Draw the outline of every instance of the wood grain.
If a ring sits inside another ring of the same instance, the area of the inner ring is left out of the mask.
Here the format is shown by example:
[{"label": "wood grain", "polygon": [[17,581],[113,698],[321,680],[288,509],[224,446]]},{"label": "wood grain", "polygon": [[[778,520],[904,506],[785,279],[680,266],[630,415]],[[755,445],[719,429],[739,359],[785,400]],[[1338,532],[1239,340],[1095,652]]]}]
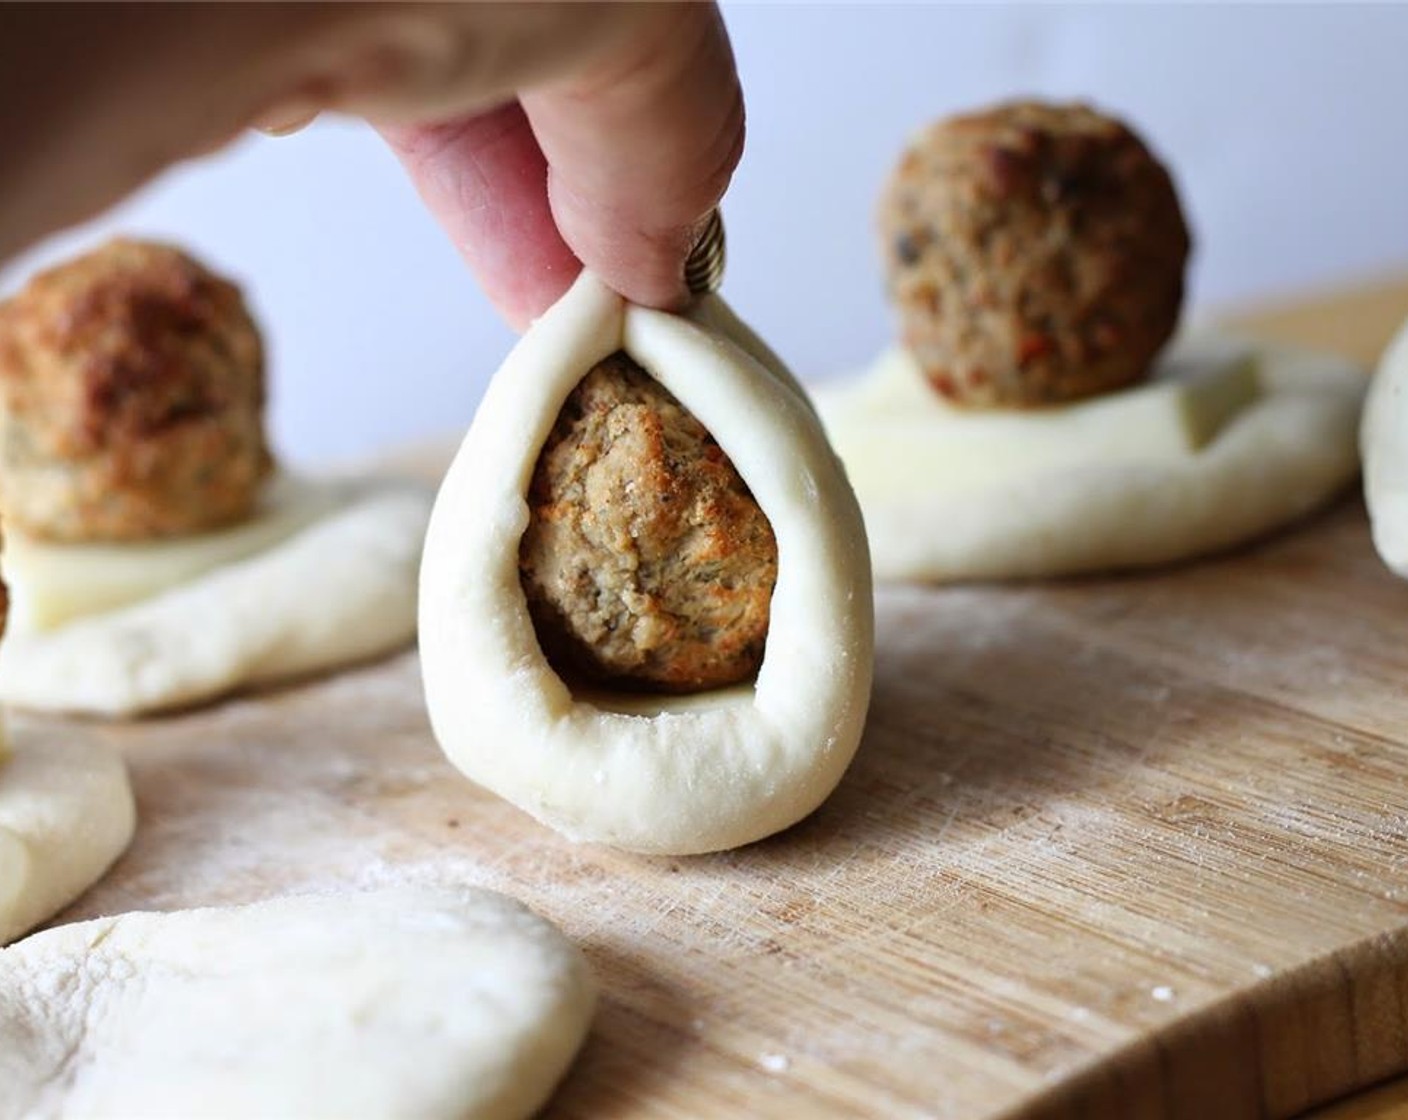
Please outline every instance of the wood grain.
[{"label": "wood grain", "polygon": [[[604,980],[605,1003],[585,1051],[549,1111],[553,1117],[770,1117],[1153,1118],[1286,1117],[1408,1068],[1408,649],[1408,584],[1392,579],[1371,553],[1362,505],[1353,499],[1259,546],[1156,575],[989,588],[881,590],[874,712],[857,762],[824,809],[786,834],[736,852],[691,859],[652,859],[568,844],[455,774],[429,737],[412,653],[334,678],[167,719],[119,727],[23,719],[22,734],[96,737],[121,745],[133,767],[143,824],[131,853],[64,919],[403,880],[487,884],[517,895],[562,925],[588,952]],[[1319,308],[1256,322],[1286,336],[1319,321],[1306,341],[1366,356],[1379,348],[1408,302],[1408,287],[1377,290],[1318,320]]]},{"label": "wood grain", "polygon": [[1229,310],[1222,318],[1272,338],[1291,343],[1337,351],[1369,366],[1374,364],[1389,338],[1408,315],[1408,276],[1393,275],[1349,285],[1313,296],[1268,304],[1255,303]]}]

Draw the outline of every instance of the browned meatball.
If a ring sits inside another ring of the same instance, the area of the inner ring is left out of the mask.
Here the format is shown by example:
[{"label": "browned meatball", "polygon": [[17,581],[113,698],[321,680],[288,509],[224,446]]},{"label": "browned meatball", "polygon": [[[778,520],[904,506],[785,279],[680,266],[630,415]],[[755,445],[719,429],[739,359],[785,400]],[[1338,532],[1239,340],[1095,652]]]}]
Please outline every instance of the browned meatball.
[{"label": "browned meatball", "polygon": [[88,254],[37,275],[22,292],[0,306],[0,507],[9,521],[32,536],[60,541],[124,541],[188,534],[235,522],[249,515],[272,463],[263,432],[264,372],[261,338],[237,288],[171,246],[117,239]]},{"label": "browned meatball", "polygon": [[1165,169],[1127,126],[1086,106],[1021,102],[937,122],[909,146],[883,194],[880,219],[889,288],[902,322],[902,339],[936,389],[954,404],[978,408],[1036,406],[1070,401],[1126,386],[1141,379],[1177,325],[1190,240],[1173,183]]},{"label": "browned meatball", "polygon": [[616,353],[594,367],[568,397],[536,464],[529,496],[531,521],[519,547],[521,580],[543,650],[558,669],[584,682],[656,691],[689,692],[737,683],[753,675],[761,662],[768,626],[770,599],[777,572],[777,548],[771,526],[727,456],[703,426],[625,353]]}]

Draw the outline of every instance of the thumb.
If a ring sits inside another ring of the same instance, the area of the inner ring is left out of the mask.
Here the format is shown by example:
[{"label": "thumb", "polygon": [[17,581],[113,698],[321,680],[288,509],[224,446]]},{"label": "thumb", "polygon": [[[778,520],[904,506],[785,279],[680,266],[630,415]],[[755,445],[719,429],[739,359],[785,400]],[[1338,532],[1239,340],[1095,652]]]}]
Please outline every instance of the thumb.
[{"label": "thumb", "polygon": [[620,48],[579,75],[522,95],[522,106],[547,162],[549,200],[558,229],[575,255],[621,294],[638,303],[669,308],[685,301],[684,263],[709,214],[723,196],[742,151],[744,132],[743,99],[727,34],[717,9],[711,5],[652,6]]}]

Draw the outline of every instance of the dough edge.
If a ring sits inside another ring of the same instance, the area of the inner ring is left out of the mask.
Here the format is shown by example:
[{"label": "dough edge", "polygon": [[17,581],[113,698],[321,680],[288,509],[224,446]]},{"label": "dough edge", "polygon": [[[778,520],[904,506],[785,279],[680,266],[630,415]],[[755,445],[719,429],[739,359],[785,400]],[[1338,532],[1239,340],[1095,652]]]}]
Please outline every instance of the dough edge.
[{"label": "dough edge", "polygon": [[[357,893],[295,895],[239,906],[122,914],[59,927],[27,938],[0,954],[0,1076],[12,1092],[27,1084],[37,1102],[16,1115],[48,1118],[70,1114],[239,1117],[297,1112],[303,1116],[423,1117],[427,1120],[514,1120],[537,1112],[566,1073],[590,1028],[599,988],[583,954],[556,926],[509,897],[486,889],[401,886]],[[284,986],[291,981],[301,994],[324,994],[310,1015],[295,1007],[287,1024]],[[208,1023],[199,1022],[212,991],[228,993]],[[418,1041],[397,1027],[408,1020],[429,1033]],[[75,977],[73,1004],[63,1003],[62,977]],[[60,1066],[69,1076],[57,1080],[33,1065]],[[457,989],[461,999],[442,1003],[443,994]],[[184,988],[186,977],[208,987]]]},{"label": "dough edge", "polygon": [[79,620],[52,632],[14,635],[0,646],[0,701],[33,710],[126,718],[201,703],[243,687],[293,679],[384,654],[410,642],[415,632],[416,572],[430,501],[429,488],[409,483],[367,482],[350,502],[266,551],[229,564],[142,602]]},{"label": "dough edge", "polygon": [[[877,580],[946,582],[1043,578],[1150,567],[1208,555],[1246,542],[1293,522],[1323,505],[1352,479],[1358,467],[1355,434],[1367,379],[1350,361],[1334,356],[1241,340],[1258,354],[1264,394],[1198,453],[1179,463],[1121,463],[1117,470],[1082,468],[992,487],[955,498],[888,502],[861,496]],[[825,402],[830,390],[822,388],[814,394]]]},{"label": "dough edge", "polygon": [[1372,529],[1374,545],[1384,563],[1398,575],[1408,577],[1408,321],[1405,321],[1382,355],[1368,393],[1360,433],[1360,445],[1364,474],[1364,492]]},{"label": "dough edge", "polygon": [[[793,379],[769,371],[776,359],[750,334],[736,342],[677,316],[630,306],[587,273],[520,341],[494,377],[437,497],[422,565],[420,637],[426,699],[436,735],[447,755],[465,774],[572,839],[658,854],[689,854],[735,847],[777,832],[813,812],[837,785],[858,746],[869,700],[873,657],[873,607],[868,554],[858,506],[812,409]],[[542,656],[519,583],[516,548],[529,518],[524,498],[538,453],[568,393],[593,364],[623,347],[714,434],[774,526],[780,561],[767,648],[755,685],[697,697],[636,703],[636,712],[604,710],[574,697]],[[735,320],[722,303],[707,300],[692,318],[723,327]]]},{"label": "dough edge", "polygon": [[0,765],[0,872],[16,873],[18,878],[0,888],[0,945],[4,945],[53,916],[99,881],[130,844],[136,825],[136,808],[125,764],[118,752],[95,743],[78,743],[62,738],[63,729],[43,732],[22,725],[18,735],[8,738],[11,753]]}]

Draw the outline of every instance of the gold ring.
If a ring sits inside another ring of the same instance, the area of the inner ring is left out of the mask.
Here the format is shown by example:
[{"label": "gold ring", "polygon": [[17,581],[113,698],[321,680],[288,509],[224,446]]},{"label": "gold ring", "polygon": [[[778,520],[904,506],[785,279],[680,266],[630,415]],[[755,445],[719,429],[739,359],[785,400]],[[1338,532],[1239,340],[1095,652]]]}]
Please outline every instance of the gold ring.
[{"label": "gold ring", "polygon": [[726,237],[720,211],[716,208],[711,212],[701,233],[685,264],[685,280],[690,293],[697,296],[717,291],[721,284],[726,260]]}]

